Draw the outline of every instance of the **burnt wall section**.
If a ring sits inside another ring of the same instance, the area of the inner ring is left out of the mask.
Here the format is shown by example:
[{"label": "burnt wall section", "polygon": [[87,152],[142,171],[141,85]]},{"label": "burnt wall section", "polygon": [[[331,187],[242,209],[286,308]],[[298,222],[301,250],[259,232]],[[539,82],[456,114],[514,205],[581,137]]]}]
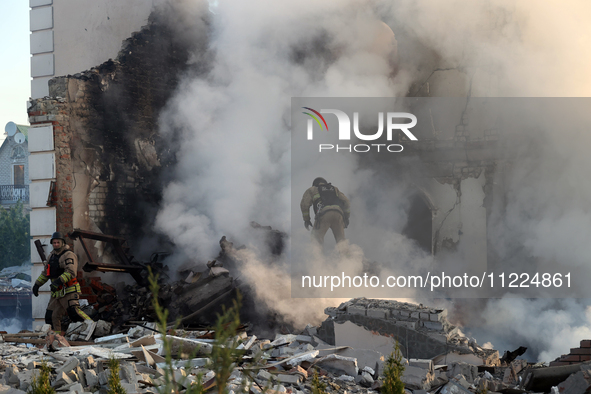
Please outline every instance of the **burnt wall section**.
[{"label": "burnt wall section", "polygon": [[[164,16],[155,13],[150,20],[150,24],[125,41],[117,60],[111,60],[86,72],[52,79],[49,83],[50,98],[32,100],[29,112],[31,123],[50,122],[54,125],[56,150],[58,230],[69,233],[74,227],[126,237],[132,241],[148,236],[162,193],[162,189],[168,168],[174,164],[174,156],[167,152],[174,151],[173,142],[163,139],[158,132],[158,119],[160,112],[170,98],[188,67],[190,53],[207,52],[205,33],[202,41],[196,40],[189,42],[180,40],[168,25]],[[203,63],[199,69],[204,72],[207,68]],[[201,56],[202,63],[207,56]],[[201,24],[205,30],[205,20]]]}]

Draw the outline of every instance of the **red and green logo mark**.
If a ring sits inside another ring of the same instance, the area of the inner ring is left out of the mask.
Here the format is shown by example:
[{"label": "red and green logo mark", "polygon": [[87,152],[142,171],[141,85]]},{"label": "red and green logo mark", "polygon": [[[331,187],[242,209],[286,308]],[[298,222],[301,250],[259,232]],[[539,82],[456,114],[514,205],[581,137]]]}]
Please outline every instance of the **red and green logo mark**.
[{"label": "red and green logo mark", "polygon": [[302,112],[302,113],[307,115],[314,119],[319,125],[321,128],[322,130],[323,128],[323,127],[318,118],[318,117],[321,119],[325,126],[327,131],[328,131],[328,128],[327,123],[322,115],[317,111],[311,108],[307,107],[301,107],[308,110],[314,113],[316,116],[308,112]]}]

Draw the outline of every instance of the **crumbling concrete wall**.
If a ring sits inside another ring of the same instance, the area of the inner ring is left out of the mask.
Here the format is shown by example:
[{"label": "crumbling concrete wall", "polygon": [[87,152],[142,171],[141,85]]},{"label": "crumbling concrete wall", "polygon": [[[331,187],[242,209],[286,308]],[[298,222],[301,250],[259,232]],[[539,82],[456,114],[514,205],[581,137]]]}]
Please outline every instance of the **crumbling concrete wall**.
[{"label": "crumbling concrete wall", "polygon": [[338,308],[326,308],[325,313],[330,316],[318,329],[318,337],[327,343],[338,346],[348,346],[346,339],[341,338],[337,335],[338,325],[350,322],[364,328],[372,333],[398,341],[405,357],[412,358],[431,359],[439,355],[455,352],[462,354],[477,354],[487,365],[497,365],[499,360],[498,351],[483,349],[462,335],[460,330],[447,320],[447,310],[394,301],[361,298],[357,298],[341,304]]}]

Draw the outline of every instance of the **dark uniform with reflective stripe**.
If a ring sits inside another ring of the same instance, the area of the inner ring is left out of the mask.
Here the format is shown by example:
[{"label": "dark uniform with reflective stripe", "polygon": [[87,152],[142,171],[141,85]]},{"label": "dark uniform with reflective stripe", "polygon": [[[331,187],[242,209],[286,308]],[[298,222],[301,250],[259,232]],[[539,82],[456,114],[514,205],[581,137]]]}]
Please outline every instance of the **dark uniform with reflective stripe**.
[{"label": "dark uniform with reflective stripe", "polygon": [[48,280],[52,280],[51,293],[51,299],[48,305],[45,320],[47,324],[51,324],[54,331],[61,332],[61,319],[67,313],[72,321],[81,321],[85,319],[90,319],[79,307],[79,301],[81,289],[77,279],[78,260],[76,254],[70,250],[69,245],[65,245],[58,249],[51,252],[44,267],[42,274],[36,280],[35,285],[39,287],[45,284]]},{"label": "dark uniform with reflective stripe", "polygon": [[348,224],[350,213],[350,204],[348,198],[336,187],[328,183],[321,183],[306,190],[302,198],[300,205],[303,218],[305,222],[310,220],[310,207],[313,207],[315,215],[314,229],[312,234],[319,243],[323,244],[324,236],[330,227],[337,243],[345,240],[344,229]]}]

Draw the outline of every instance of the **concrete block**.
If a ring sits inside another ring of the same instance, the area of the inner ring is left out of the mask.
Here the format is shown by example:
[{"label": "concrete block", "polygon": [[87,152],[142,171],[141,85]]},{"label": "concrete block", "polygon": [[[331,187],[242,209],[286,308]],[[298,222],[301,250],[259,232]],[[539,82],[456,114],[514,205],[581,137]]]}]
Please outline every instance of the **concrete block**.
[{"label": "concrete block", "polygon": [[109,374],[109,370],[107,370],[100,372],[98,375],[99,385],[106,385],[108,382]]},{"label": "concrete block", "polygon": [[58,374],[57,375],[54,381],[51,385],[53,387],[60,387],[65,385],[74,383],[70,377],[66,374],[66,373],[62,372]]},{"label": "concrete block", "polygon": [[423,323],[423,327],[433,330],[439,331],[443,331],[444,328],[442,323],[441,322],[425,321],[421,322]]},{"label": "concrete block", "polygon": [[385,309],[377,308],[370,308],[368,309],[367,310],[367,316],[375,318],[384,319],[388,318],[389,311]]},{"label": "concrete block", "polygon": [[30,31],[32,32],[40,30],[49,29],[53,28],[53,7],[41,7],[39,8],[35,8],[30,10]]},{"label": "concrete block", "polygon": [[402,380],[405,384],[405,386],[414,390],[429,390],[431,386],[431,382],[434,380],[434,375],[426,369],[408,365],[405,368],[402,378]]},{"label": "concrete block", "polygon": [[98,376],[95,370],[93,369],[87,369],[84,373],[84,377],[86,380],[86,385],[91,387],[95,387],[99,385]]},{"label": "concrete block", "polygon": [[295,340],[298,342],[303,343],[311,344],[313,341],[311,336],[302,335],[298,335]]},{"label": "concrete block", "polygon": [[302,376],[298,374],[279,374],[277,375],[276,376],[277,380],[282,383],[293,384],[299,384],[302,380]]},{"label": "concrete block", "polygon": [[432,373],[434,372],[434,368],[433,361],[429,359],[412,359],[412,358],[407,361],[409,361],[409,365],[412,366],[424,369]]},{"label": "concrete block", "polygon": [[350,314],[357,315],[361,315],[365,316],[366,314],[366,308],[363,306],[352,305],[347,307],[347,313]]},{"label": "concrete block", "polygon": [[67,359],[67,360],[62,366],[57,369],[56,370],[56,374],[65,373],[67,373],[79,366],[79,360],[75,357],[71,357]]},{"label": "concrete block", "polygon": [[403,326],[407,328],[413,329],[417,329],[418,327],[418,322],[414,321],[405,321],[397,320],[395,323],[396,325]]},{"label": "concrete block", "polygon": [[420,313],[417,311],[412,311],[414,312],[410,312],[410,317],[414,319],[419,319],[420,317]]},{"label": "concrete block", "polygon": [[426,320],[426,321],[430,320],[430,313],[426,312],[420,312],[419,314],[419,318],[422,320]]},{"label": "concrete block", "polygon": [[273,375],[265,370],[260,370],[258,374],[257,373],[257,378],[265,380],[269,380],[271,379]]},{"label": "concrete block", "polygon": [[54,59],[54,53],[46,53],[44,54],[33,55],[31,58],[31,77],[37,77],[52,76],[55,74]]}]

